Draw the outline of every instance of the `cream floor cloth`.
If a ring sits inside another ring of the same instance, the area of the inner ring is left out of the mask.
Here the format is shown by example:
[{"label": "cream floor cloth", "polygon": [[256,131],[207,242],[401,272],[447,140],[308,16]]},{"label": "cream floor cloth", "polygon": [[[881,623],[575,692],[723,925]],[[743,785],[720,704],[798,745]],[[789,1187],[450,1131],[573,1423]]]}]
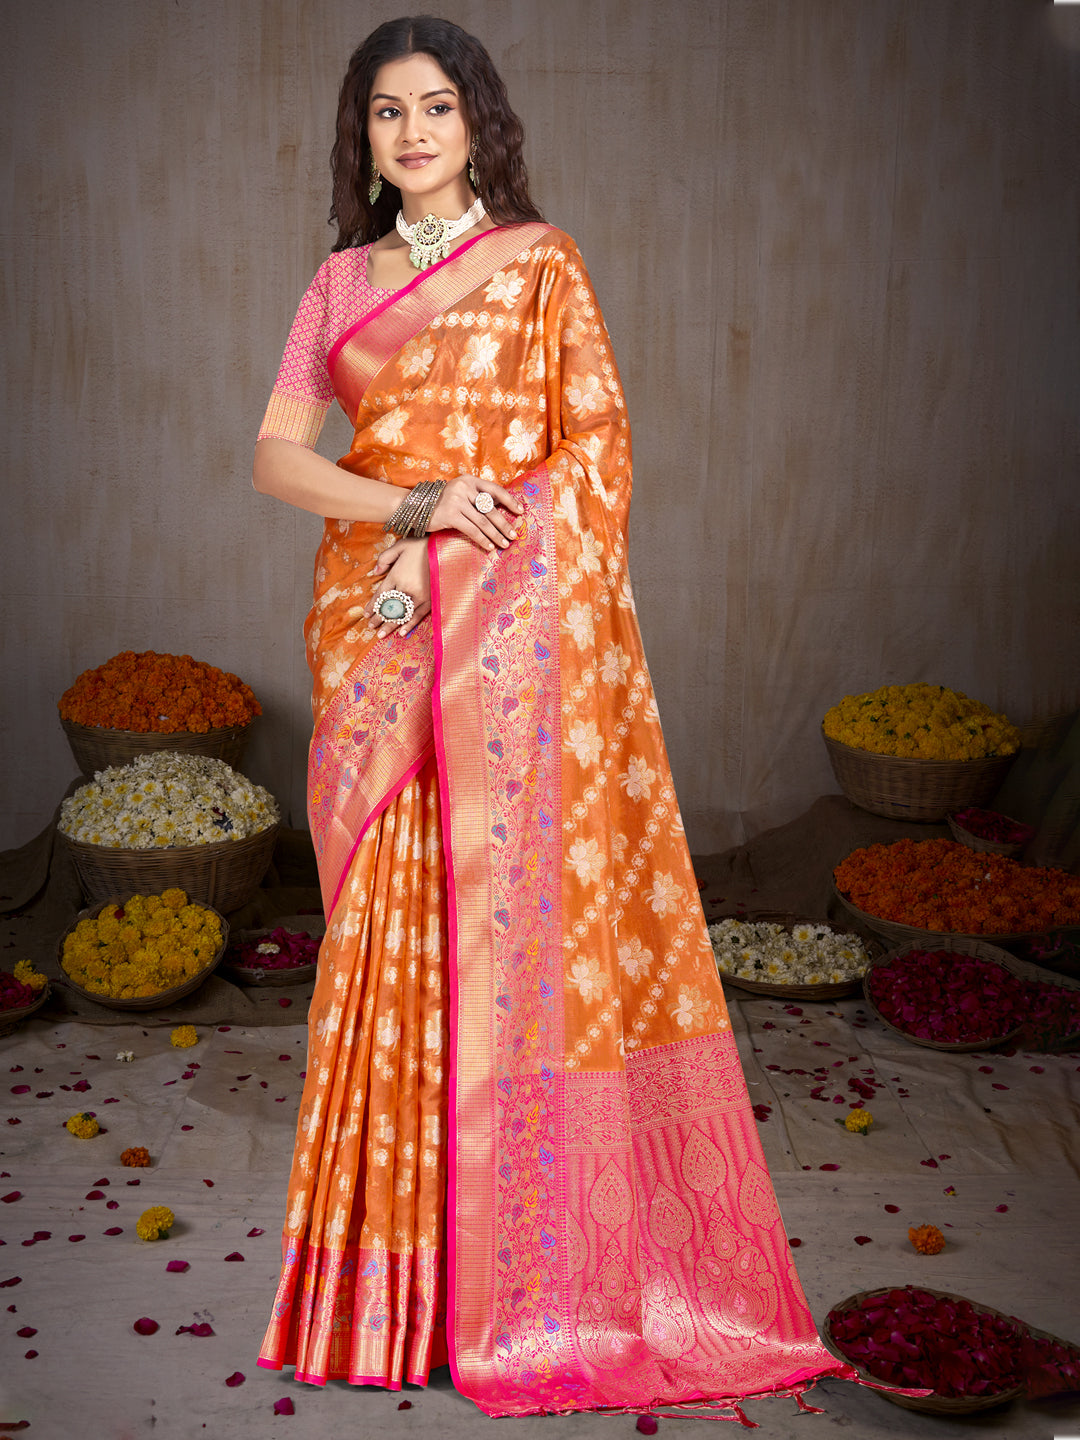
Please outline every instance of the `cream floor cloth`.
[{"label": "cream floor cloth", "polygon": [[[202,1028],[196,1048],[173,1050],[167,1029],[32,1021],[0,1044],[0,1282],[0,1326],[0,1436],[25,1419],[30,1440],[191,1440],[201,1434],[238,1440],[324,1440],[325,1435],[473,1437],[494,1425],[454,1392],[444,1369],[429,1389],[390,1394],[332,1383],[321,1392],[255,1366],[255,1357],[277,1278],[279,1232],[306,1046],[304,1026]],[[956,1291],[1080,1342],[1080,1311],[1075,1296],[1080,1250],[1074,1219],[1080,1197],[1080,1056],[943,1055],[896,1041],[854,1001],[798,1006],[728,995],[753,1102],[761,1107],[760,1130],[803,1283],[818,1323],[833,1303],[859,1289],[913,1282]],[[825,1435],[837,1424],[863,1439],[955,1435],[955,1421],[913,1416],[854,1386],[829,1381],[810,1396],[828,1416],[799,1416],[792,1401],[751,1402],[746,1408],[764,1440]],[[1080,1403],[1017,1403],[982,1420],[979,1433],[1029,1440],[1080,1434]],[[554,1440],[635,1435],[633,1417],[574,1416],[499,1421],[498,1436]],[[852,1079],[875,1089],[865,1101],[878,1122],[868,1138],[851,1135],[834,1122],[846,1113]],[[172,1207],[178,1222],[169,1240],[148,1245],[134,1236],[139,1213],[158,1202]],[[918,1257],[907,1243],[907,1226],[929,1221],[942,1227],[949,1245],[938,1257]],[[76,1110],[95,1110],[107,1131],[90,1142],[69,1137],[62,1122]],[[154,1159],[150,1170],[123,1169],[118,1158],[124,1147],[142,1144]],[[717,1433],[708,1421],[687,1420],[677,1426],[685,1440]],[[160,1322],[157,1334],[140,1338],[131,1324],[144,1315]],[[213,1336],[175,1335],[178,1326],[210,1323]],[[296,1413],[274,1416],[274,1404],[287,1396]],[[165,1271],[173,1258],[189,1262],[184,1274]]]}]

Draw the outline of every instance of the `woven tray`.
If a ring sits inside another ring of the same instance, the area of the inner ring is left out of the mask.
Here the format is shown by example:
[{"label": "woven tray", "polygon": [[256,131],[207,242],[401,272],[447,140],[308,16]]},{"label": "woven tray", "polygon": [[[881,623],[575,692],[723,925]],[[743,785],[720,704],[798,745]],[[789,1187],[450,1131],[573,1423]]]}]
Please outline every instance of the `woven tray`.
[{"label": "woven tray", "polygon": [[50,985],[47,980],[36,999],[30,1004],[21,1008],[0,1010],[0,1037],[7,1036],[17,1030],[22,1023],[43,1007],[49,997],[50,991]]},{"label": "woven tray", "polygon": [[58,941],[57,956],[63,976],[62,984],[90,1002],[115,1010],[138,1011],[162,1008],[192,993],[210,978],[225,952],[229,941],[229,929],[226,919],[211,905],[205,905],[217,914],[222,928],[222,943],[212,959],[197,975],[176,986],[149,996],[130,998],[117,998],[90,991],[73,980],[63,969],[62,960],[65,941],[82,920],[95,917],[110,906],[122,906],[135,893],[155,893],[129,890],[109,897],[103,902],[97,901],[80,912]]},{"label": "woven tray", "polygon": [[1020,854],[1025,847],[1024,843],[1016,842],[995,842],[976,835],[958,823],[953,815],[948,815],[947,823],[954,840],[977,852],[994,854],[1009,858],[1013,858]]},{"label": "woven tray", "polygon": [[[1022,1024],[997,1036],[964,1042],[935,1041],[918,1037],[889,1021],[881,1012],[870,994],[869,983],[869,971],[862,981],[864,998],[873,1016],[894,1033],[910,1043],[927,1048],[950,1052],[975,1052],[990,1049],[1015,1037],[1023,1028]],[[997,964],[1020,979],[1024,978],[1022,970],[1014,958],[1002,950],[983,941],[961,936],[936,937],[929,948],[966,955]],[[914,948],[924,948],[906,944],[889,951],[871,969],[883,966]]]},{"label": "woven tray", "polygon": [[169,733],[137,732],[90,726],[60,718],[74,757],[82,773],[89,776],[111,766],[123,766],[140,754],[158,751],[169,751],[220,759],[235,769],[240,768],[252,724],[210,730],[202,733],[186,731]]},{"label": "woven tray", "polygon": [[[911,941],[934,941],[951,938],[964,938],[998,946],[1003,946],[1035,939],[1046,932],[1015,932],[1000,934],[965,935],[960,932],[934,931],[883,919],[862,910],[843,895],[833,883],[832,893],[842,906],[854,917],[895,944]],[[1080,931],[1078,926],[1054,926],[1052,933],[1074,934]]]},{"label": "woven tray", "polygon": [[[945,1397],[935,1393],[919,1398],[900,1394],[893,1390],[878,1388],[889,1384],[851,1360],[833,1338],[831,1322],[833,1314],[851,1309],[867,1298],[885,1294],[894,1289],[916,1288],[932,1295],[957,1302],[967,1299],[953,1292],[946,1292],[920,1285],[916,1287],[892,1286],[855,1293],[831,1308],[822,1328],[821,1337],[825,1345],[836,1357],[856,1370],[861,1379],[870,1383],[882,1397],[903,1408],[933,1414],[957,1416],[975,1413],[1009,1403],[1023,1395],[1025,1386],[1021,1383],[993,1395],[981,1397]],[[1023,1323],[992,1308],[969,1300],[969,1304],[979,1313],[1000,1317],[1016,1326],[1019,1334],[1026,1328]]]},{"label": "woven tray", "polygon": [[838,785],[846,797],[861,808],[878,815],[926,823],[944,821],[948,813],[986,804],[995,794],[1014,760],[1013,755],[965,761],[942,761],[886,756],[851,747],[829,737],[821,732]]},{"label": "woven tray", "polygon": [[[718,968],[718,974],[723,983],[751,994],[792,1000],[827,1001],[858,994],[862,991],[862,979],[815,985],[783,984],[745,979],[730,975]],[[836,930],[828,921],[815,921],[787,912],[760,911],[738,916],[725,916],[720,919],[736,919],[750,923],[776,923],[790,932],[799,923],[828,924],[836,935],[847,934],[867,951],[872,965],[883,949],[881,945],[850,932]]]},{"label": "woven tray", "polygon": [[252,897],[270,863],[279,826],[275,824],[253,836],[195,846],[158,848],[145,850],[114,849],[82,843],[61,834],[75,866],[85,897],[91,901],[102,900],[123,892],[158,893],[174,885],[185,890],[192,899],[225,913],[238,909]]},{"label": "woven tray", "polygon": [[[218,967],[219,975],[231,982],[248,987],[278,987],[304,984],[316,978],[318,966],[315,962],[295,967],[266,969],[230,963],[227,954]],[[273,930],[282,928],[292,933],[306,932],[314,938],[325,932],[325,920],[318,916],[306,917],[295,917],[297,923],[284,923],[280,919],[275,926],[237,931],[233,938],[233,944],[249,942],[271,934]],[[299,924],[300,919],[307,923]]]}]

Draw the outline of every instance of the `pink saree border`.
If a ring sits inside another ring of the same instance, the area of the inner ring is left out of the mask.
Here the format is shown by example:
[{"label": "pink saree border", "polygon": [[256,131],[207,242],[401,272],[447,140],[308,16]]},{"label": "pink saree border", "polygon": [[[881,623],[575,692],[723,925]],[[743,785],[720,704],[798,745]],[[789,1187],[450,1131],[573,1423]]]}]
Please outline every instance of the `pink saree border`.
[{"label": "pink saree border", "polygon": [[355,426],[368,387],[377,374],[403,346],[441,314],[458,303],[553,228],[545,222],[527,222],[489,230],[464,243],[446,259],[424,271],[343,334],[331,348],[327,362],[335,392]]}]

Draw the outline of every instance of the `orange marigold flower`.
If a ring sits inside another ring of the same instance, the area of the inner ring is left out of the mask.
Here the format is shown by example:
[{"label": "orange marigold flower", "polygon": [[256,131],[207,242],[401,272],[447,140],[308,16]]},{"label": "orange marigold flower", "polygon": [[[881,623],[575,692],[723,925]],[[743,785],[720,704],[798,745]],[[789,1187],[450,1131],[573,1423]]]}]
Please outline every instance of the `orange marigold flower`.
[{"label": "orange marigold flower", "polygon": [[147,1167],[151,1165],[151,1158],[147,1148],[140,1146],[127,1148],[123,1151],[120,1158],[123,1166],[134,1168]]},{"label": "orange marigold flower", "polygon": [[210,729],[245,725],[262,710],[251,689],[235,675],[188,656],[126,651],[114,657],[101,667],[83,672],[61,698],[58,707],[63,718],[83,725],[140,732],[173,733],[184,731],[203,733]]},{"label": "orange marigold flower", "polygon": [[929,1255],[940,1253],[945,1245],[945,1238],[941,1230],[931,1224],[924,1224],[918,1227],[909,1227],[908,1233],[911,1244],[918,1253]]}]

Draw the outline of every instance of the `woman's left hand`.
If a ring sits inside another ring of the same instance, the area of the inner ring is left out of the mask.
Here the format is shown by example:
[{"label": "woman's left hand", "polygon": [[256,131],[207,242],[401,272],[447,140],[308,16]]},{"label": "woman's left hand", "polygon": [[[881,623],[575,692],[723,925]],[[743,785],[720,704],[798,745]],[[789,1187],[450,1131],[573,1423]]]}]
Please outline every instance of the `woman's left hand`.
[{"label": "woman's left hand", "polygon": [[[400,539],[379,554],[371,575],[376,577],[372,598],[365,608],[369,618],[369,627],[376,629],[376,638],[380,639],[397,632],[405,637],[431,612],[430,579],[427,538],[415,539]],[[382,621],[375,608],[384,594],[394,588],[413,599],[414,610],[410,620],[401,623]]]}]

